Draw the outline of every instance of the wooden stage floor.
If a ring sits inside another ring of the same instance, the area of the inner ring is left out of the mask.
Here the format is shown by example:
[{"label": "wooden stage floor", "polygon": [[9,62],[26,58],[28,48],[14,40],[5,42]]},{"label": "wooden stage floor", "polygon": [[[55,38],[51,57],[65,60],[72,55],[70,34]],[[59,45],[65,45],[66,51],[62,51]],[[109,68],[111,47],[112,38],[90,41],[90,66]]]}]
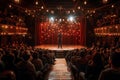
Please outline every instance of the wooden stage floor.
[{"label": "wooden stage floor", "polygon": [[58,48],[58,46],[56,45],[39,45],[35,46],[35,48],[39,48],[43,49],[54,50],[60,51],[63,50],[61,51],[68,50],[72,50],[76,49],[87,48],[85,46],[77,45],[62,45],[62,48]]}]

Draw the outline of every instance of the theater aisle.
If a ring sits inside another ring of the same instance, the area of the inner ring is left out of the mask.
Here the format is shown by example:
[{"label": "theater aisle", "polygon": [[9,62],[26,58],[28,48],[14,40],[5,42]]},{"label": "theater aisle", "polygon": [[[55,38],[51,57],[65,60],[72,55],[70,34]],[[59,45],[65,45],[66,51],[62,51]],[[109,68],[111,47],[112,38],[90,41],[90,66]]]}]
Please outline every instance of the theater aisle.
[{"label": "theater aisle", "polygon": [[48,80],[72,80],[71,75],[71,74],[67,68],[67,66],[66,62],[64,58],[57,58],[55,62],[55,65],[53,65],[53,68],[51,72],[49,73]]}]

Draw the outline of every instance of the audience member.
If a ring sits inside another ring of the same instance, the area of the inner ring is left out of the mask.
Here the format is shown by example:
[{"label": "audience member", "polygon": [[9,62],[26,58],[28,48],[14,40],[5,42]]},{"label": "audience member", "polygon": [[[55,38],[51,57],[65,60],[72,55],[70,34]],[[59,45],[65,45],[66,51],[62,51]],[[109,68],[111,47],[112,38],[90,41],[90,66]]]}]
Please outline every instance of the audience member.
[{"label": "audience member", "polygon": [[110,62],[111,65],[111,68],[108,68],[101,72],[101,73],[98,80],[120,80],[120,52],[114,52],[116,53],[112,53],[110,59],[111,64]]},{"label": "audience member", "polygon": [[22,58],[23,60],[18,63],[17,66],[17,80],[36,80],[36,76],[37,76],[35,67],[31,62],[31,53],[29,51],[25,51],[23,55],[22,54]]}]

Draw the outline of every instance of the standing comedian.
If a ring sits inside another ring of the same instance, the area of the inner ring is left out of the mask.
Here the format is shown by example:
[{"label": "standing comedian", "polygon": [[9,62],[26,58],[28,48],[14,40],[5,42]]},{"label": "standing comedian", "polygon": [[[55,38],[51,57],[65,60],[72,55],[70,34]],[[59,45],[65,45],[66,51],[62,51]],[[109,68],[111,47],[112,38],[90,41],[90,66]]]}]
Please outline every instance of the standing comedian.
[{"label": "standing comedian", "polygon": [[58,48],[62,48],[62,34],[60,33],[58,33]]}]

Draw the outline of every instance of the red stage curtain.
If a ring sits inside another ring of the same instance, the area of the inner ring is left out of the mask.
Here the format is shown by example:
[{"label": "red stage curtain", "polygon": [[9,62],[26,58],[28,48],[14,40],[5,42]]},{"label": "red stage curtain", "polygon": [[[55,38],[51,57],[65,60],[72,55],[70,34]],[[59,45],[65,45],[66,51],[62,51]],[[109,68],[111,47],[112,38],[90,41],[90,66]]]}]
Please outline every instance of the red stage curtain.
[{"label": "red stage curtain", "polygon": [[36,34],[35,37],[36,41],[35,39],[36,45],[47,44],[57,44],[57,36],[58,32],[61,32],[62,34],[62,42],[63,44],[72,45],[85,45],[86,41],[86,22],[84,17],[82,16],[80,16],[76,24],[76,22],[74,23],[64,23],[66,22],[58,23],[54,23],[50,24],[50,23],[46,21],[47,22],[42,22],[38,21],[36,22],[36,26],[35,31],[36,29],[35,34]]}]

